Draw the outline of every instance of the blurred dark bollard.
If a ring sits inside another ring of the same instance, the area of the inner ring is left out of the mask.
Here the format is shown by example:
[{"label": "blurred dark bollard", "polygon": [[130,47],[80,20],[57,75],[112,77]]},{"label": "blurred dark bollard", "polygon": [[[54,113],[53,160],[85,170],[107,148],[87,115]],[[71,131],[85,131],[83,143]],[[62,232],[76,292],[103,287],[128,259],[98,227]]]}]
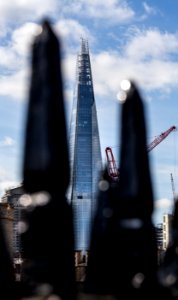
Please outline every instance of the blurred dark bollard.
[{"label": "blurred dark bollard", "polygon": [[168,300],[173,299],[177,299],[178,297],[178,202],[177,200],[175,204],[174,211],[172,225],[172,240],[167,249],[162,263],[161,263],[158,274],[159,283],[162,290],[162,294],[165,296],[162,298]]},{"label": "blurred dark bollard", "polygon": [[98,206],[92,232],[90,253],[84,289],[84,293],[87,300],[87,295],[110,295],[119,299],[150,299],[155,296],[158,288],[157,281],[157,251],[155,231],[152,223],[153,201],[153,197],[149,167],[148,154],[146,140],[146,129],[143,104],[137,89],[133,83],[126,81],[126,89],[122,91],[122,96],[124,100],[122,104],[122,110],[120,168],[120,178],[118,183],[110,183],[107,189],[100,191],[99,196]]},{"label": "blurred dark bollard", "polygon": [[4,299],[9,300],[14,299],[14,300],[18,299],[18,296],[15,283],[15,271],[13,267],[13,263],[12,258],[9,251],[6,238],[5,233],[2,223],[0,219],[0,291],[1,299]]},{"label": "blurred dark bollard", "polygon": [[61,74],[59,42],[52,29],[48,21],[44,21],[42,27],[42,31],[36,38],[33,45],[32,62],[32,73],[29,100],[26,131],[23,169],[24,189],[28,195],[22,197],[26,219],[24,221],[21,231],[22,244],[24,255],[23,270],[23,288],[22,293],[26,296],[46,297],[52,294],[65,299],[75,299],[74,254],[74,243],[72,213],[72,208],[67,202],[65,195],[69,180],[69,164],[63,94],[62,78]]}]

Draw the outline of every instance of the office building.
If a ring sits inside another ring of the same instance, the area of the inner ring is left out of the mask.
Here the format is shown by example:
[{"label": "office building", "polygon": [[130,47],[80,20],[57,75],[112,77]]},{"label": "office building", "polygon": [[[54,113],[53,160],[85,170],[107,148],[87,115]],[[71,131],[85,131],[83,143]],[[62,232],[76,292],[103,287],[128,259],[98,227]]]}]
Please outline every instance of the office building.
[{"label": "office building", "polygon": [[89,246],[89,241],[92,217],[93,217],[96,205],[97,193],[99,176],[102,169],[102,163],[100,145],[97,116],[96,108],[93,85],[92,75],[89,50],[87,41],[83,39],[81,41],[81,49],[77,59],[77,63],[76,82],[74,91],[74,95],[69,137],[70,153],[71,180],[68,192],[68,198],[72,203],[74,214],[75,247],[75,251],[87,251]]},{"label": "office building", "polygon": [[2,198],[2,204],[6,204],[10,207],[13,208],[13,233],[11,238],[12,238],[13,257],[16,258],[18,258],[22,251],[21,246],[21,242],[20,235],[18,229],[19,223],[21,220],[21,216],[23,207],[22,206],[19,201],[19,199],[24,193],[24,191],[22,185],[19,185],[19,186],[12,188],[11,188],[7,190]]},{"label": "office building", "polygon": [[172,225],[173,215],[171,214],[164,214],[163,217],[163,250],[166,250],[170,243],[172,239]]},{"label": "office building", "polygon": [[157,224],[156,229],[155,227],[156,232],[157,246],[158,249],[163,249],[163,225],[164,224],[161,223]]},{"label": "office building", "polygon": [[10,255],[13,259],[13,223],[14,210],[12,206],[7,203],[0,203],[0,219],[2,227],[4,234],[6,245]]}]

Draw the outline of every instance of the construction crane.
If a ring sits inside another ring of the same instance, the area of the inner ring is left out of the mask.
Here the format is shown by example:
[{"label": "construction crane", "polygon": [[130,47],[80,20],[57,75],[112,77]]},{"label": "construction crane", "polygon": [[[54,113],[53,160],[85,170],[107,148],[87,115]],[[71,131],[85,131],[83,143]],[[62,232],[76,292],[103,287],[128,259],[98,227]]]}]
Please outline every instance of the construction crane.
[{"label": "construction crane", "polygon": [[175,190],[174,181],[172,173],[170,174],[171,178],[171,182],[173,195],[174,204],[175,206],[176,200],[176,195]]},{"label": "construction crane", "polygon": [[168,136],[172,131],[176,131],[176,126],[173,126],[171,127],[166,131],[162,133],[157,137],[155,139],[152,143],[149,144],[147,150],[148,148],[148,152],[152,150],[154,148]]},{"label": "construction crane", "polygon": [[[119,171],[116,165],[115,159],[111,148],[109,147],[108,146],[105,150],[107,159],[108,172],[109,176],[112,180],[113,181],[118,181],[119,177]],[[162,133],[153,140],[147,147],[148,152],[149,152],[153,149],[167,137],[172,131],[176,131],[177,130],[176,126],[171,126],[169,129]]]},{"label": "construction crane", "polygon": [[105,150],[107,158],[108,166],[108,173],[110,177],[113,181],[118,181],[119,176],[119,172],[117,168],[114,156],[111,148],[109,147],[108,146]]}]

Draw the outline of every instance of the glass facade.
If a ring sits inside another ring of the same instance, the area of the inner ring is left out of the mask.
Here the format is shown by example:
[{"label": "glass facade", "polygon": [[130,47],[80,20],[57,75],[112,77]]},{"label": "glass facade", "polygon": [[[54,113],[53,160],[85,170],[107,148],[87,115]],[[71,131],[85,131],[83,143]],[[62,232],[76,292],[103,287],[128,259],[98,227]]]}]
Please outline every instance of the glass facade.
[{"label": "glass facade", "polygon": [[69,139],[70,151],[71,180],[68,195],[69,201],[72,202],[74,214],[74,226],[76,242],[75,244],[76,250],[83,251],[88,250],[91,224],[91,220],[95,209],[99,176],[102,168],[102,163],[98,128],[97,117],[94,95],[90,59],[87,41],[82,39],[80,52],[77,59],[77,64],[76,85],[74,91],[73,107],[70,128],[70,135]]}]

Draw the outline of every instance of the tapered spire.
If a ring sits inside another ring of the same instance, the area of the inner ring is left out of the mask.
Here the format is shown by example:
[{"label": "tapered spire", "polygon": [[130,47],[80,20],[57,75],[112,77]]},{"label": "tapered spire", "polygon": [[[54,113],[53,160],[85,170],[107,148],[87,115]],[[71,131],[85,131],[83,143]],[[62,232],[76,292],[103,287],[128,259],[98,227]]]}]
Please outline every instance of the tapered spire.
[{"label": "tapered spire", "polygon": [[89,50],[88,41],[86,39],[82,38],[81,39],[81,52],[79,53],[84,54],[89,54]]},{"label": "tapered spire", "polygon": [[98,181],[102,167],[102,163],[100,145],[100,140],[98,126],[94,89],[92,77],[92,71],[88,46],[88,42],[84,39],[81,39],[81,46],[80,51],[77,57],[76,79],[75,86],[72,112],[71,119],[70,133],[69,137],[70,151],[71,180],[68,195],[69,201],[71,201],[74,211],[75,241],[76,239],[75,250],[80,251],[87,251],[89,246],[89,237],[91,221],[92,220],[94,211],[96,207],[96,201],[98,189]]}]

